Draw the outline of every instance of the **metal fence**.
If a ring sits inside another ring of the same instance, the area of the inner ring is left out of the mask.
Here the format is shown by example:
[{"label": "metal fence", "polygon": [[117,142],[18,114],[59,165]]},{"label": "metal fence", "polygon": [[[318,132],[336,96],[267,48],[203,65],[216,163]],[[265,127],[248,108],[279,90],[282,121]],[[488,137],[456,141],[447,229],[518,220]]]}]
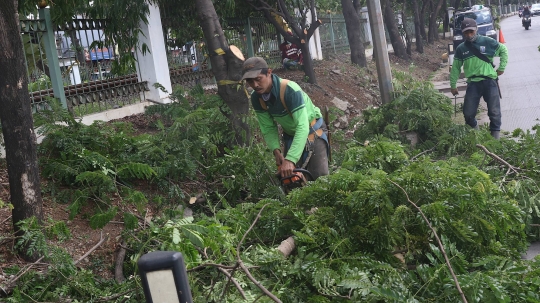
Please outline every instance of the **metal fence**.
[{"label": "metal fence", "polygon": [[270,23],[263,17],[252,17],[244,19],[230,19],[226,21],[225,33],[228,43],[237,46],[243,53],[246,58],[253,56],[264,57],[270,68],[276,68],[281,67],[281,52],[278,47],[284,40],[271,23]]},{"label": "metal fence", "polygon": [[177,16],[169,14],[167,8],[161,7],[161,20],[163,31],[170,77],[173,89],[179,86],[189,88],[199,84],[204,85],[210,85],[215,83],[209,63],[204,41],[186,41],[179,38],[181,32],[185,31],[185,23],[178,20]]},{"label": "metal fence", "polygon": [[[65,24],[52,25],[49,9],[40,9],[38,18],[32,16],[20,21],[21,35],[25,56],[31,102],[34,112],[47,108],[49,99],[56,98],[67,108],[78,116],[81,116],[144,101],[148,86],[147,82],[139,82],[135,67],[119,72],[112,68],[113,63],[120,58],[114,45],[107,45],[104,30],[107,25],[107,20],[93,20],[77,18]],[[171,83],[175,86],[191,87],[197,84],[207,85],[215,84],[204,41],[180,41],[176,38],[175,26],[182,24],[165,13],[161,16]],[[284,39],[264,17],[252,17],[245,19],[228,19],[224,24],[224,30],[228,43],[237,46],[247,58],[255,55],[265,58],[271,68],[281,68],[281,53],[279,46]],[[322,16],[319,31],[321,38],[323,55],[350,50],[343,16]],[[366,31],[367,19],[362,19],[360,29],[366,42],[370,39]]]},{"label": "metal fence", "polygon": [[147,82],[139,82],[134,66],[122,72],[112,73],[112,63],[119,58],[114,45],[105,45],[104,29],[107,24],[106,20],[75,19],[68,23],[53,26],[48,9],[40,9],[39,18],[30,18],[20,21],[21,35],[25,54],[31,104],[34,112],[47,108],[49,99],[56,98],[66,107],[78,116],[104,111],[109,109],[140,102],[145,100],[144,93],[147,89]]}]

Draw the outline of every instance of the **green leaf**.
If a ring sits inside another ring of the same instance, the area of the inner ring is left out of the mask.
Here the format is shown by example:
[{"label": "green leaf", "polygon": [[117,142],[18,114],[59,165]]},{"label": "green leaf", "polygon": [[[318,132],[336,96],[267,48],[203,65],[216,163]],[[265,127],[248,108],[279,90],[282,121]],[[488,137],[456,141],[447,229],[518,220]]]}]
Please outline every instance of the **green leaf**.
[{"label": "green leaf", "polygon": [[103,213],[97,214],[91,217],[90,222],[90,227],[94,229],[98,229],[102,228],[108,223],[116,216],[117,212],[117,207],[112,207],[114,208],[110,208],[107,212]]},{"label": "green leaf", "polygon": [[181,239],[180,234],[180,230],[179,232],[178,228],[173,228],[172,237],[172,241],[175,245],[176,244],[180,243]]}]

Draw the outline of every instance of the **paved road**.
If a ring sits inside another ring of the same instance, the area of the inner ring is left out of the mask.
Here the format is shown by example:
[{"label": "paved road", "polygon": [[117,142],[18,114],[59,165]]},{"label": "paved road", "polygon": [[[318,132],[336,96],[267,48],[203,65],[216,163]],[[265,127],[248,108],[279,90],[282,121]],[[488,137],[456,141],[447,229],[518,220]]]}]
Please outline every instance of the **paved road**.
[{"label": "paved road", "polygon": [[540,16],[536,16],[532,18],[532,25],[529,30],[525,30],[521,25],[521,19],[516,15],[503,19],[500,23],[503,34],[509,53],[509,61],[505,72],[500,78],[499,83],[501,88],[503,99],[501,100],[502,122],[502,129],[508,131],[512,131],[517,128],[525,129],[529,129],[536,124],[540,124],[540,53],[537,48],[540,44]]}]

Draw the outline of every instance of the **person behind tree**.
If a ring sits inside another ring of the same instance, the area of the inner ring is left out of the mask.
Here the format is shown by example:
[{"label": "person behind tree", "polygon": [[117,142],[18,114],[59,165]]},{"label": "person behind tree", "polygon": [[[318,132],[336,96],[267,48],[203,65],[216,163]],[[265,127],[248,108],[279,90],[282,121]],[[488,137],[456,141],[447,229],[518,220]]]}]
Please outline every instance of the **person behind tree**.
[{"label": "person behind tree", "polygon": [[[467,79],[467,87],[464,99],[463,110],[464,117],[467,124],[475,129],[478,129],[478,122],[475,118],[481,97],[483,98],[487,105],[490,122],[489,128],[493,137],[499,139],[501,123],[500,91],[498,85],[498,77],[504,73],[508,60],[508,51],[505,45],[491,38],[477,34],[477,24],[475,20],[468,18],[464,18],[461,24],[462,34],[466,41],[458,46],[455,51],[454,60],[450,75],[450,85],[452,94],[456,95],[459,93],[456,85],[463,65],[464,72]],[[498,69],[494,69],[493,58],[497,56],[500,57],[500,63]]]},{"label": "person behind tree", "polygon": [[[297,83],[279,77],[274,75],[264,59],[259,57],[251,57],[243,63],[242,77],[253,90],[250,99],[256,114],[263,137],[267,145],[273,152],[281,177],[292,176],[294,168],[303,167],[310,172],[314,179],[328,174],[328,130],[319,108],[315,106],[309,97],[300,87]],[[282,138],[285,146],[282,154],[277,123],[281,126],[283,133]]]},{"label": "person behind tree", "polygon": [[[292,69],[297,67],[301,67],[303,63],[303,56],[300,48],[295,44],[289,42],[285,40],[282,44],[280,44],[279,48],[282,53],[282,60],[283,66],[287,69]],[[292,36],[292,32],[290,30],[286,32]]]}]

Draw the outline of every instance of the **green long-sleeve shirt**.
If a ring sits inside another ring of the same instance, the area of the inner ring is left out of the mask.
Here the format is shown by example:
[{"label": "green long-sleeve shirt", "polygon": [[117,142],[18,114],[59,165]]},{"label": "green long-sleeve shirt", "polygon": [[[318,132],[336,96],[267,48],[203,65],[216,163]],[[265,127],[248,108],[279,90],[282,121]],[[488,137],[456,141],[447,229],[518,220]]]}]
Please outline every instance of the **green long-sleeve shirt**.
[{"label": "green long-sleeve shirt", "polygon": [[[485,76],[494,79],[498,77],[496,70],[492,66],[492,65],[476,57],[463,42],[457,48],[455,52],[454,59],[450,75],[450,86],[452,89],[456,88],[457,81],[461,72],[462,65],[468,82],[476,82],[486,79],[478,76]],[[508,61],[508,51],[506,46],[489,37],[482,36],[478,36],[476,41],[472,42],[472,46],[476,48],[492,62],[494,57],[500,57],[500,64],[497,70],[500,71],[504,71]]]},{"label": "green long-sleeve shirt", "polygon": [[265,102],[268,110],[264,110],[260,103],[261,95],[254,91],[251,95],[251,102],[256,114],[263,137],[268,146],[272,151],[280,148],[279,134],[276,122],[280,124],[284,132],[294,138],[292,144],[284,158],[296,164],[301,157],[307,140],[311,121],[322,116],[319,108],[314,105],[308,95],[302,90],[298,84],[292,81],[288,81],[284,97],[285,103],[292,116],[292,118],[281,102],[280,97],[280,87],[281,79],[272,73],[272,86],[270,99]]}]

